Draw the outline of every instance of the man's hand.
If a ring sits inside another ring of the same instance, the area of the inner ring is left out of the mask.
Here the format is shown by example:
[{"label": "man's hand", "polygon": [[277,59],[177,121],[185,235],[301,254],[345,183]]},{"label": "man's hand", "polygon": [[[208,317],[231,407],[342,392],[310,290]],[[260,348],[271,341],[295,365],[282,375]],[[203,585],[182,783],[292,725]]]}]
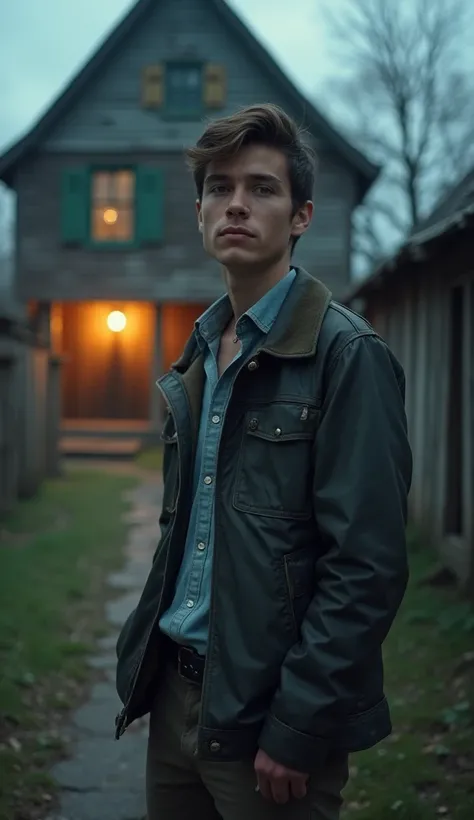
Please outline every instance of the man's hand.
[{"label": "man's hand", "polygon": [[309,775],[291,769],[276,762],[267,755],[264,751],[260,749],[257,754],[255,759],[254,766],[257,777],[258,784],[258,788],[264,798],[269,799],[273,799],[276,803],[283,804],[287,802],[291,796],[300,799],[306,796],[307,788],[307,783]]}]

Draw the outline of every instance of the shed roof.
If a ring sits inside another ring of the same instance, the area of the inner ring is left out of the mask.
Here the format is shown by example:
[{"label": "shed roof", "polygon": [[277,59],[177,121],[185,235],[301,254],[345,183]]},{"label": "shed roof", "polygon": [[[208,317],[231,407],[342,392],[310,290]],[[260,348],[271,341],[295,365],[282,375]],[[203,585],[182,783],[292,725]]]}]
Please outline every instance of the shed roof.
[{"label": "shed roof", "polygon": [[399,275],[405,264],[425,260],[428,254],[439,247],[440,243],[452,240],[453,236],[470,231],[474,242],[474,169],[442,198],[428,218],[403,244],[394,256],[384,261],[371,276],[355,285],[343,299],[346,304],[381,289],[393,278]]}]

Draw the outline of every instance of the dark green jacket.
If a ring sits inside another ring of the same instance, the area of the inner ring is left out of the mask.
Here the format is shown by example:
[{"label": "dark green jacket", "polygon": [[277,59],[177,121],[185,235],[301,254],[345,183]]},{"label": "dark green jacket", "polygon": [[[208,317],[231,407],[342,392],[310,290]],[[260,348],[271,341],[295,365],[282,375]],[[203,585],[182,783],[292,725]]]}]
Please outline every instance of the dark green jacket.
[{"label": "dark green jacket", "polygon": [[[385,344],[362,318],[333,302],[326,287],[301,269],[268,338],[237,376],[224,426],[218,459],[213,573],[209,636],[197,754],[204,759],[231,760],[253,755],[259,746],[280,763],[306,772],[315,769],[331,750],[355,751],[371,746],[391,732],[389,710],[384,696],[381,647],[402,599],[407,581],[405,533],[407,498],[411,477],[411,455],[406,432],[403,371]],[[202,357],[192,336],[179,362],[159,382],[170,411],[164,429],[164,499],[161,519],[161,537],[141,600],[123,628],[118,643],[117,689],[125,708],[117,719],[117,737],[133,721],[150,710],[162,666],[158,621],[171,602],[184,548],[191,504],[191,485],[204,377]]]}]

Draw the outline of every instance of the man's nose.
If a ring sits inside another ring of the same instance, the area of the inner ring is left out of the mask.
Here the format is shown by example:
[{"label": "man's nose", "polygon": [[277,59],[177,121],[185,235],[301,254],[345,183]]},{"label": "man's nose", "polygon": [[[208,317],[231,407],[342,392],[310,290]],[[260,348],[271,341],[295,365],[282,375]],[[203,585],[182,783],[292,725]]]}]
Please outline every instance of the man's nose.
[{"label": "man's nose", "polygon": [[242,218],[247,218],[249,214],[249,208],[245,200],[245,196],[243,191],[236,188],[233,193],[230,201],[226,210],[227,217],[238,216]]}]

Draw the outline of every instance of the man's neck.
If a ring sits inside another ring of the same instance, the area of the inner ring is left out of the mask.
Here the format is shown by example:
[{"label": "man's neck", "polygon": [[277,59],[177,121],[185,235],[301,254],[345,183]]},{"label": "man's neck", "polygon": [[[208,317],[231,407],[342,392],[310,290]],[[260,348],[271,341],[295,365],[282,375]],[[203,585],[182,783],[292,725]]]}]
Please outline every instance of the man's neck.
[{"label": "man's neck", "polygon": [[232,271],[225,268],[224,275],[227,290],[233,310],[235,321],[254,305],[270,290],[287,275],[290,269],[289,261],[280,262],[260,271]]}]

